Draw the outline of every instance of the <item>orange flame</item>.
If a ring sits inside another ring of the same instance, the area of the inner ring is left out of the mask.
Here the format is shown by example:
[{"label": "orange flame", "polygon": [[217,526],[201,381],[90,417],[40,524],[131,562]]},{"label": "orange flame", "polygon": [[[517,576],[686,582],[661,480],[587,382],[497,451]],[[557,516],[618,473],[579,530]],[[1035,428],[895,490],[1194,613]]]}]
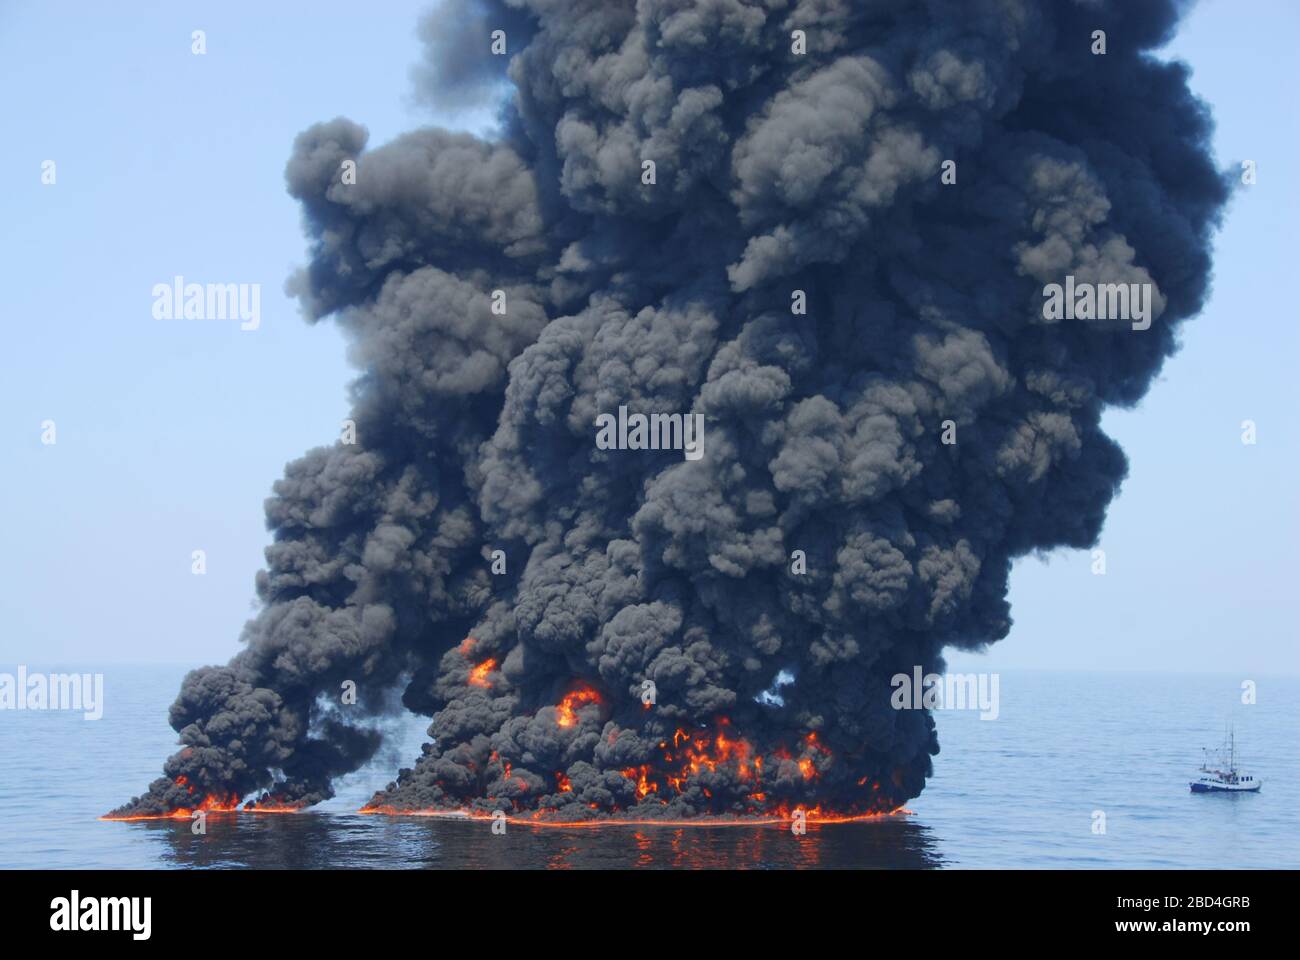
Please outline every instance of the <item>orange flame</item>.
[{"label": "orange flame", "polygon": [[[108,814],[97,818],[101,820],[118,821],[164,820],[189,820],[197,812],[225,814],[242,812],[262,814],[286,814],[302,812],[307,805],[300,802],[287,802],[273,795],[269,795],[249,801],[241,808],[239,795],[215,793],[206,795],[196,804],[182,806],[167,812],[155,814],[134,814],[120,815]],[[185,775],[176,777],[175,784],[186,787],[188,793],[194,794],[195,790]]]},{"label": "orange flame", "polygon": [[575,710],[588,704],[603,702],[595,690],[588,686],[580,686],[564,696],[561,702],[556,708],[556,721],[559,727],[572,727],[577,721]]},{"label": "orange flame", "polygon": [[[663,819],[624,817],[578,820],[547,819],[554,811],[537,811],[526,817],[505,815],[506,823],[541,828],[588,829],[626,827],[702,828],[715,827],[752,827],[790,824],[796,812],[803,811],[807,825],[817,825],[867,822],[894,816],[910,816],[913,812],[904,807],[859,814],[836,814],[824,811],[818,806],[808,808],[783,806],[759,816],[721,817],[703,817],[688,819]],[[493,819],[492,814],[483,811],[462,809],[401,809],[386,805],[368,805],[358,810],[359,814],[422,817],[477,821]]]},{"label": "orange flame", "polygon": [[489,673],[496,668],[497,662],[495,658],[489,658],[482,663],[476,666],[469,672],[468,683],[472,686],[484,688],[489,688],[491,684],[488,678]]},{"label": "orange flame", "polygon": [[[127,821],[172,819],[189,820],[195,812],[202,811],[206,813],[226,813],[238,811],[240,798],[235,794],[224,795],[216,794],[208,794],[198,804],[178,808],[164,813],[155,814],[103,815],[99,820],[114,820]],[[194,793],[193,786],[189,786],[187,778],[180,776],[175,782],[181,786],[187,786],[188,792]]]},{"label": "orange flame", "polygon": [[[704,771],[713,772],[723,765],[733,765],[738,779],[754,783],[754,790],[749,796],[750,801],[766,810],[767,791],[762,788],[764,760],[748,741],[730,733],[730,721],[726,716],[716,719],[716,732],[711,734],[703,730],[690,731],[677,727],[670,742],[666,739],[659,742],[663,763],[669,767],[663,774],[664,781],[675,792],[684,793],[691,777]],[[811,780],[821,776],[814,759],[818,755],[830,759],[833,752],[820,741],[816,732],[810,732],[803,737],[802,756],[796,757],[784,747],[771,752],[777,759],[793,761],[804,780]],[[653,777],[654,772],[648,765],[623,769],[622,775],[637,782],[636,796],[639,800],[659,791],[659,784]],[[712,796],[710,790],[700,787],[707,798]]]},{"label": "orange flame", "polygon": [[621,771],[623,776],[636,781],[636,795],[638,799],[643,799],[651,793],[658,793],[659,786],[657,782],[648,781],[649,765],[642,765],[638,767],[627,768]]}]

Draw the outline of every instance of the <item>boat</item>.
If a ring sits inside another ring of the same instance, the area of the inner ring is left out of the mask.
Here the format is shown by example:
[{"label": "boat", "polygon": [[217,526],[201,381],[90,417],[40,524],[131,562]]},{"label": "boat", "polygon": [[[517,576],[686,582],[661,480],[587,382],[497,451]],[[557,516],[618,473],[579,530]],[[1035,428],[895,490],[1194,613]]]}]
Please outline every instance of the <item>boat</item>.
[{"label": "boat", "polygon": [[1189,783],[1191,792],[1197,793],[1225,792],[1229,793],[1250,792],[1258,792],[1262,786],[1262,780],[1244,773],[1237,768],[1235,758],[1235,733],[1230,729],[1224,745],[1219,751],[1213,753],[1207,748],[1203,748],[1203,760],[1200,770],[1201,776]]}]

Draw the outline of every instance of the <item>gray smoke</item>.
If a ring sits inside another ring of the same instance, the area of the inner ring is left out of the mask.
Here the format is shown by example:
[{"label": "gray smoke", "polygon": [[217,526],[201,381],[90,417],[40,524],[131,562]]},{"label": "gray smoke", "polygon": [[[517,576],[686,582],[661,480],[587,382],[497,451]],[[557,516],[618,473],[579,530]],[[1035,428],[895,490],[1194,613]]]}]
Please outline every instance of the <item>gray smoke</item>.
[{"label": "gray smoke", "polygon": [[[266,505],[274,539],[256,586],[262,605],[232,663],[190,673],[170,716],[184,746],[127,814],[177,810],[208,794],[310,804],[376,752],[375,706],[399,683],[405,706],[433,718],[424,755],[373,800],[375,807],[550,811],[562,816],[743,814],[810,806],[849,813],[892,808],[921,792],[938,746],[929,712],[890,708],[892,675],[942,669],[945,646],[972,650],[1008,634],[1007,578],[1013,558],[1034,550],[1093,545],[1127,464],[1100,424],[1103,407],[1139,401],[1208,291],[1210,237],[1228,192],[1209,155],[1210,117],[1188,90],[1186,68],[1150,57],[1173,33],[1178,3],[984,0],[497,0],[442,8],[422,28],[431,54],[418,73],[431,103],[471,102],[509,83],[498,140],[425,128],[369,150],[366,129],[341,117],[300,134],[286,173],[313,240],[309,265],[290,284],[311,320],[333,316],[351,334],[357,443],[314,450],[289,466]],[[1081,282],[1154,284],[1156,315],[1147,331],[1113,320],[1043,320],[1043,288],[1070,275]],[[618,411],[705,414],[705,455],[596,448],[594,420]],[[338,705],[340,684],[358,684],[358,706]],[[491,30],[506,30],[507,56],[490,54]],[[943,161],[957,161],[957,183],[941,183]],[[791,313],[793,291],[806,292],[807,315]],[[341,181],[343,160],[357,161],[356,184]],[[1093,31],[1106,31],[1106,55],[1092,54]],[[504,551],[505,574],[491,573],[491,551]]]}]

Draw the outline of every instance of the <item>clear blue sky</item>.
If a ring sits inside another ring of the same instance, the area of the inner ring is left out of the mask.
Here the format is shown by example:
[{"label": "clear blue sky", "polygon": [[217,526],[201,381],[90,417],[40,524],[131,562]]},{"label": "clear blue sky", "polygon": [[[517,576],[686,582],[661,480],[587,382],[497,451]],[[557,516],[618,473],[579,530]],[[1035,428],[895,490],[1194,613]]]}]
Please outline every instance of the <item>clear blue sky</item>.
[{"label": "clear blue sky", "polygon": [[[333,325],[307,326],[281,291],[283,278],[305,255],[297,208],[284,191],[282,172],[294,134],[313,122],[343,114],[370,127],[372,146],[423,122],[443,122],[412,103],[409,69],[420,56],[414,26],[425,3],[93,3],[7,2],[0,7],[0,93],[10,133],[0,154],[0,271],[5,350],[0,354],[0,530],[0,670],[17,663],[226,660],[235,650],[267,539],[261,505],[287,459],[333,439],[347,410],[345,344]],[[1299,333],[1293,293],[1297,191],[1293,166],[1300,149],[1295,113],[1300,6],[1286,0],[1208,0],[1194,10],[1170,52],[1194,66],[1193,86],[1216,110],[1220,163],[1256,159],[1260,183],[1238,194],[1219,239],[1214,296],[1142,407],[1109,415],[1107,427],[1129,452],[1132,473],[1105,526],[1108,575],[1093,577],[1085,550],[1023,560],[1012,579],[1013,633],[984,656],[955,659],[954,667],[995,670],[1023,667],[1300,673],[1295,603],[1300,463],[1297,439]],[[150,287],[179,273],[196,281],[261,283],[262,329],[241,333],[236,322],[160,322],[151,317]],[[207,550],[208,575],[190,575],[190,552]],[[1257,421],[1259,444],[1241,445],[1240,422]],[[193,29],[207,31],[207,56],[189,53]],[[56,421],[58,445],[41,445],[40,423]],[[40,184],[43,160],[57,161],[57,185]]]}]

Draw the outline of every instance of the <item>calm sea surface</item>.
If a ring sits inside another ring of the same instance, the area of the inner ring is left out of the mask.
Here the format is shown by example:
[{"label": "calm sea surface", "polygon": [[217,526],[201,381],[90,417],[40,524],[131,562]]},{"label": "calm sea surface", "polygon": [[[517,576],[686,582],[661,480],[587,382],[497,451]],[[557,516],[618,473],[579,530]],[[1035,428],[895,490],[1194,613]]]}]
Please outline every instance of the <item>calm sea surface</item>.
[{"label": "calm sea surface", "polygon": [[[939,712],[941,752],[926,792],[909,805],[914,815],[868,823],[814,827],[801,839],[780,827],[632,828],[569,831],[511,826],[506,836],[492,836],[484,823],[354,815],[353,810],[417,755],[427,721],[415,717],[398,732],[388,756],[340,784],[338,797],[301,816],[210,816],[206,837],[193,836],[188,822],[101,823],[95,817],[143,790],[175,746],[165,718],[185,666],[77,666],[105,674],[105,717],[92,723],[77,713],[0,710],[0,867],[397,867],[408,868],[699,867],[1098,867],[1211,868],[1300,867],[1300,678],[1258,678],[1258,704],[1240,705],[1240,676],[1002,672],[999,719],[982,722],[976,712]],[[1187,789],[1204,745],[1217,745],[1230,718],[1235,724],[1241,766],[1265,781],[1255,795],[1192,795]],[[1093,833],[1094,811],[1105,812],[1105,834]],[[29,671],[56,672],[60,667],[28,663]]]}]

